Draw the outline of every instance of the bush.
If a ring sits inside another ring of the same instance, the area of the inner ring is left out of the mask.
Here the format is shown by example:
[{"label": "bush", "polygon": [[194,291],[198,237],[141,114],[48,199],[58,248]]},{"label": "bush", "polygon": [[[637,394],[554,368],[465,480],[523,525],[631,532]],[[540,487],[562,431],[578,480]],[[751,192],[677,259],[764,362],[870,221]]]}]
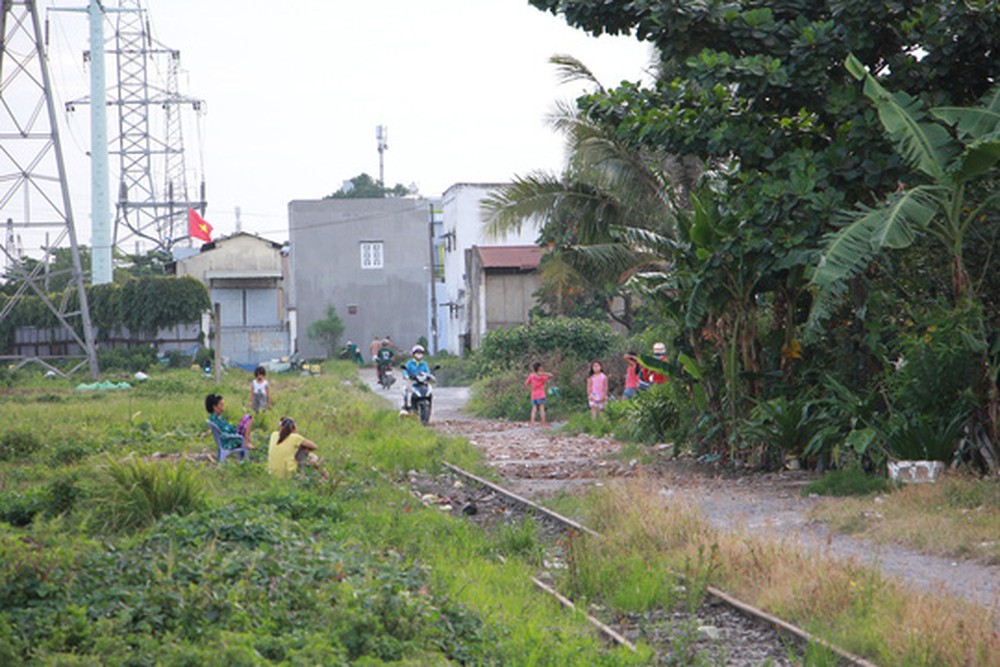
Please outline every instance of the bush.
[{"label": "bush", "polygon": [[196,364],[201,368],[210,367],[214,362],[214,357],[215,353],[214,348],[208,347],[202,347],[195,353],[194,362]]},{"label": "bush", "polygon": [[960,413],[948,420],[930,415],[919,414],[910,416],[895,414],[886,420],[884,435],[888,452],[898,459],[907,460],[931,460],[949,463],[954,459],[967,419],[965,414]]},{"label": "bush", "polygon": [[22,429],[16,429],[7,432],[0,436],[0,461],[8,461],[26,458],[41,448],[41,442],[34,432]]},{"label": "bush", "polygon": [[608,324],[579,319],[560,318],[556,319],[543,319],[528,325],[522,325],[491,331],[484,337],[481,347],[475,353],[474,360],[477,376],[481,377],[517,368],[526,368],[531,359],[544,356],[587,360],[604,357],[619,338]]},{"label": "bush", "polygon": [[526,375],[516,371],[508,371],[476,382],[472,387],[472,394],[468,404],[469,411],[480,417],[496,419],[525,420],[530,416],[530,391],[523,385]]},{"label": "bush", "polygon": [[101,369],[105,371],[125,371],[130,372],[147,371],[158,364],[158,358],[156,350],[151,347],[137,347],[133,348],[118,348],[98,351],[98,359]]},{"label": "bush", "polygon": [[616,437],[624,440],[649,444],[671,440],[675,438],[681,425],[681,418],[683,406],[690,403],[685,396],[680,396],[681,390],[677,382],[669,381],[663,384],[653,386],[632,399],[613,403],[608,406],[608,416],[615,428]]},{"label": "bush", "polygon": [[884,478],[867,474],[861,468],[853,467],[829,472],[819,479],[803,487],[802,495],[807,496],[812,494],[841,497],[867,495],[874,493],[882,493],[892,490],[893,484]]},{"label": "bush", "polygon": [[34,517],[44,509],[45,501],[43,493],[37,490],[29,490],[23,493],[10,493],[0,494],[0,522],[5,522],[15,527],[23,527],[28,525],[33,521]]},{"label": "bush", "polygon": [[109,457],[106,472],[106,482],[102,490],[104,494],[98,501],[105,527],[111,530],[125,530],[139,528],[169,514],[188,514],[204,505],[204,485],[194,469],[182,461],[178,463],[160,463],[131,459],[119,462]]}]

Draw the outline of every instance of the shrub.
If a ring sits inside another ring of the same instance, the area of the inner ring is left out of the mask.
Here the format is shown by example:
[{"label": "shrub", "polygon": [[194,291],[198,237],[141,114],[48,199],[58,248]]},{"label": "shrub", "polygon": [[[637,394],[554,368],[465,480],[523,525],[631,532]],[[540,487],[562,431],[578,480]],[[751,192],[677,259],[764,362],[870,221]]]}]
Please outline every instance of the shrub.
[{"label": "shrub", "polygon": [[508,371],[476,382],[472,388],[472,394],[467,407],[475,415],[486,418],[521,420],[527,419],[530,413],[530,394],[524,383],[526,375],[516,371]]},{"label": "shrub", "polygon": [[0,438],[0,461],[7,461],[21,459],[29,456],[41,448],[41,442],[34,432],[23,429],[14,429],[3,434]]},{"label": "shrub", "polygon": [[621,401],[609,406],[608,415],[614,425],[616,437],[625,440],[650,444],[674,439],[681,424],[683,400],[678,394],[680,390],[676,382],[668,382],[660,385],[654,385],[634,398],[627,401]]},{"label": "shrub", "polygon": [[862,469],[854,467],[829,472],[819,479],[803,487],[802,496],[813,494],[832,496],[851,496],[868,495],[874,493],[882,493],[892,490],[893,486],[888,480],[882,477],[867,474]]},{"label": "shrub", "polygon": [[608,324],[573,318],[553,319],[543,319],[528,325],[521,325],[489,332],[484,338],[474,357],[477,375],[481,377],[515,368],[525,368],[532,358],[546,355],[588,360],[605,356],[619,338]]},{"label": "shrub", "polygon": [[98,499],[105,527],[111,530],[125,530],[141,527],[169,514],[188,514],[204,505],[204,484],[194,469],[183,461],[176,463],[160,463],[131,459],[119,462],[109,457],[106,472],[106,482],[103,489],[104,496]]},{"label": "shrub", "polygon": [[753,409],[749,418],[743,422],[741,429],[747,443],[758,451],[762,467],[769,469],[779,469],[788,455],[800,456],[818,454],[824,451],[826,443],[833,437],[832,429],[828,424],[827,417],[816,403],[807,396],[801,396],[790,399],[780,396],[758,403]]},{"label": "shrub", "polygon": [[131,372],[146,371],[158,364],[158,358],[155,349],[151,347],[137,347],[133,348],[120,348],[104,350],[100,350],[98,354],[99,365],[104,371],[114,370]]},{"label": "shrub", "polygon": [[0,494],[0,522],[5,522],[16,527],[23,527],[31,524],[35,516],[44,510],[45,503],[44,495],[38,490],[29,490],[23,493],[10,493]]}]

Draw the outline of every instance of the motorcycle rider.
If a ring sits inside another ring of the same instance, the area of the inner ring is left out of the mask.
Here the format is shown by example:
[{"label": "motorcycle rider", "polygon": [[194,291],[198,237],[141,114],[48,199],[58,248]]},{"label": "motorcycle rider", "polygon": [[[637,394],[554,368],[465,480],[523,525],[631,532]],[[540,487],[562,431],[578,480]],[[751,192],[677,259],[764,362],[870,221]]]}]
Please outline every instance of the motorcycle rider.
[{"label": "motorcycle rider", "polygon": [[381,384],[385,371],[392,366],[394,358],[394,353],[390,345],[390,341],[386,338],[381,341],[381,345],[375,357],[378,379]]},{"label": "motorcycle rider", "polygon": [[410,396],[412,389],[412,384],[417,378],[420,373],[430,374],[430,369],[424,358],[425,351],[422,345],[416,344],[411,350],[411,359],[407,361],[403,368],[403,378],[409,381],[404,383],[403,409],[407,411],[411,409],[410,402]]}]

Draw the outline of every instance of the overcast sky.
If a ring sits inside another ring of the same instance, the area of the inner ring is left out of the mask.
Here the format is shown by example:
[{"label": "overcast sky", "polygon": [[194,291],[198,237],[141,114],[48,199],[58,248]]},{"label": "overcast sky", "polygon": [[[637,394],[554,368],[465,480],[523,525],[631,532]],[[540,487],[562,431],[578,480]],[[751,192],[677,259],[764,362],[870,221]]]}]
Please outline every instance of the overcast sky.
[{"label": "overcast sky", "polygon": [[[220,235],[235,231],[235,207],[240,206],[243,228],[279,242],[287,238],[287,205],[290,200],[320,198],[339,189],[342,182],[364,172],[378,178],[378,157],[375,129],[380,123],[389,129],[384,171],[387,185],[415,183],[424,196],[438,196],[456,182],[500,182],[536,169],[559,170],[563,161],[563,141],[544,122],[556,99],[572,99],[582,88],[560,84],[548,59],[555,54],[571,54],[586,63],[605,85],[648,78],[649,48],[630,37],[594,39],[520,0],[289,0],[279,3],[256,0],[146,0],[155,39],[180,51],[184,72],[180,92],[206,100],[206,113],[185,128],[189,183],[197,183],[204,168],[208,203],[206,217]],[[86,20],[83,14],[50,14],[50,49],[59,101],[87,96],[88,72],[80,60],[86,45]],[[90,243],[89,172],[89,124],[86,106],[65,115],[64,141],[80,241]],[[46,0],[45,6],[84,6],[86,0]],[[116,159],[112,155],[112,193],[116,193]],[[113,59],[108,59],[108,80],[112,81]]]}]

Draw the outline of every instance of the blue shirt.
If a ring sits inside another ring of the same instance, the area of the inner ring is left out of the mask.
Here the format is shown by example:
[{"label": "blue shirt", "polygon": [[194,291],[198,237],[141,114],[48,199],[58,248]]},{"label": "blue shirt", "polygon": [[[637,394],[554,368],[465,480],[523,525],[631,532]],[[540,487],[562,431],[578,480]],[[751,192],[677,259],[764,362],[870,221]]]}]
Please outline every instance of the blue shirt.
[{"label": "blue shirt", "polygon": [[404,376],[411,378],[415,378],[420,373],[425,373],[430,374],[430,370],[428,364],[422,360],[418,362],[414,359],[410,359],[405,365],[404,370]]}]

